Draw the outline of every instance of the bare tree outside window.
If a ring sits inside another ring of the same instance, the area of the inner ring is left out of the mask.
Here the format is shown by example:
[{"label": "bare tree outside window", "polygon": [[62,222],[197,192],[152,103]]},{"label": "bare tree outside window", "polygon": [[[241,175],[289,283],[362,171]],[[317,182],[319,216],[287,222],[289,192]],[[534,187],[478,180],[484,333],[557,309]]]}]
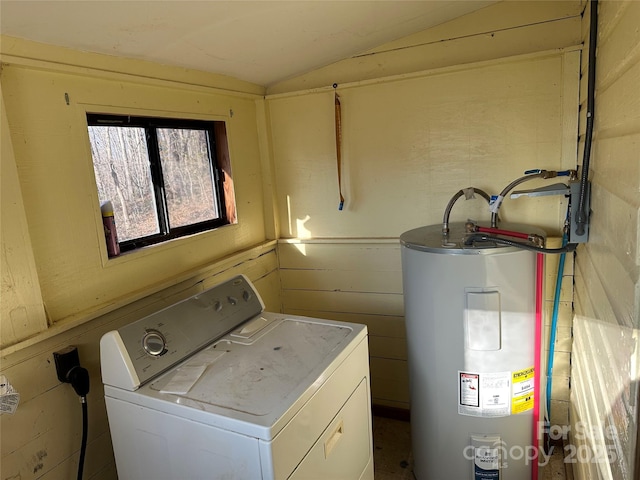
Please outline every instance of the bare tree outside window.
[{"label": "bare tree outside window", "polygon": [[158,143],[164,178],[170,225],[174,227],[187,225],[217,218],[217,203],[214,190],[209,148],[206,139],[206,132],[194,130],[176,129],[158,129]]},{"label": "bare tree outside window", "polygon": [[[121,250],[125,251],[183,236],[200,232],[236,222],[232,182],[225,125],[221,122],[94,114],[87,114],[89,138],[99,199],[101,203],[112,201]],[[223,157],[221,166],[217,157]],[[233,212],[233,218],[228,218],[229,212]]]},{"label": "bare tree outside window", "polygon": [[126,128],[111,126],[89,126],[89,134],[92,150],[93,162],[100,204],[110,200],[113,204],[119,240],[122,242],[159,233],[154,191],[149,166],[149,159],[144,128]]}]

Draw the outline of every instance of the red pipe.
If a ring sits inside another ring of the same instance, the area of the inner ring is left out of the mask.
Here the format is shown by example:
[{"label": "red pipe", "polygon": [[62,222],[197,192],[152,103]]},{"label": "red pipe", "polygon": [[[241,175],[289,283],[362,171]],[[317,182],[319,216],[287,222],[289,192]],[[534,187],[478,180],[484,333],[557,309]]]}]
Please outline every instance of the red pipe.
[{"label": "red pipe", "polygon": [[[532,440],[532,444],[535,453],[535,457],[532,462],[532,480],[538,480],[539,468],[539,454],[540,442],[538,436],[538,425],[540,418],[540,392],[541,358],[543,316],[543,290],[544,268],[544,255],[537,252],[536,257],[535,311],[534,369],[534,394]],[[478,226],[476,230],[481,233],[492,233],[517,238],[528,239],[529,235],[525,233]]]},{"label": "red pipe", "polygon": [[515,238],[528,239],[530,234],[525,233],[495,228],[476,226],[476,230],[481,233],[491,233],[499,235],[510,236]]},{"label": "red pipe", "polygon": [[542,334],[543,290],[544,266],[544,255],[541,253],[536,253],[536,287],[535,310],[535,336],[534,367],[534,394],[533,417],[533,426],[532,443],[536,457],[533,461],[532,466],[532,480],[538,480],[539,456],[539,452],[540,444],[538,432],[538,425],[540,418],[540,392],[541,358]]}]

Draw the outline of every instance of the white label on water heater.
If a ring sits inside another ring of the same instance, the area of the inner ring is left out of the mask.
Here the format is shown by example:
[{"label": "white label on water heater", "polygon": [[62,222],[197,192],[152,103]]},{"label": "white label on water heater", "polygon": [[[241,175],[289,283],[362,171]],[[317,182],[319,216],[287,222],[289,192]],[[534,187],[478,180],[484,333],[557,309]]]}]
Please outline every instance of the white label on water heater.
[{"label": "white label on water heater", "polygon": [[511,415],[511,372],[494,372],[490,373],[468,372],[458,371],[458,413],[462,415],[485,417],[497,417]]},{"label": "white label on water heater", "polygon": [[473,471],[472,476],[473,480],[499,480],[501,477],[500,473],[501,461],[501,448],[502,444],[500,436],[496,435],[475,435],[471,434],[471,443],[474,453]]}]

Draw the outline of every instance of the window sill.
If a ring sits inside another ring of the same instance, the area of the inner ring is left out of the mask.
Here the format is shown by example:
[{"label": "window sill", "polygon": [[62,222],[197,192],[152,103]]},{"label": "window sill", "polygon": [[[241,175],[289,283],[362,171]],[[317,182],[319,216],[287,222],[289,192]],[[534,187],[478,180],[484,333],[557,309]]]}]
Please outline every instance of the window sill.
[{"label": "window sill", "polygon": [[106,245],[101,246],[101,250],[102,264],[103,268],[108,268],[141,258],[154,254],[158,254],[167,250],[182,246],[186,242],[194,241],[194,239],[204,239],[205,236],[214,234],[230,227],[238,227],[237,223],[220,226],[214,229],[196,233],[186,236],[179,237],[155,244],[138,248],[124,252],[117,256],[108,257],[106,247]]}]

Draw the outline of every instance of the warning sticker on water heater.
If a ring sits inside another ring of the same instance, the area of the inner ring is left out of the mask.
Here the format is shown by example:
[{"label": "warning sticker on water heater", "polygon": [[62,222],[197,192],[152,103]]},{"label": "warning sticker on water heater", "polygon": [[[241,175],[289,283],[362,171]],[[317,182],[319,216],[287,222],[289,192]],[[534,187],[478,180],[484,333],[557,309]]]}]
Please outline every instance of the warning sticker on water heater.
[{"label": "warning sticker on water heater", "polygon": [[459,371],[458,391],[458,413],[462,415],[478,416],[483,417],[490,417],[509,416],[511,408],[511,372],[482,373],[472,372],[465,372]]},{"label": "warning sticker on water heater", "polygon": [[461,406],[474,407],[480,407],[479,398],[479,374],[475,374],[464,372],[459,372],[460,380],[460,394],[459,403]]},{"label": "warning sticker on water heater", "polygon": [[532,409],[534,401],[534,389],[535,377],[534,368],[531,367],[523,370],[513,372],[512,385],[513,385],[512,398],[512,413],[515,414],[524,412]]}]

